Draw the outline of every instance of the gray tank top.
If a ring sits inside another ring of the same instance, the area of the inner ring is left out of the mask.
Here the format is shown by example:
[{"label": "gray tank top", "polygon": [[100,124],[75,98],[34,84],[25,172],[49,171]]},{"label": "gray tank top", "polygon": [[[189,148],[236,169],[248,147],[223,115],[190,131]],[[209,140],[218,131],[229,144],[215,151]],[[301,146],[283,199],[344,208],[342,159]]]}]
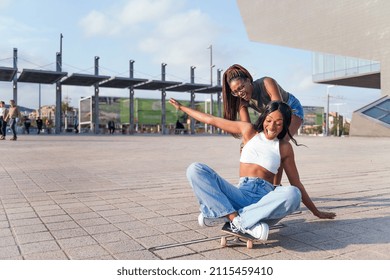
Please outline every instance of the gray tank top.
[{"label": "gray tank top", "polygon": [[[272,100],[267,92],[264,83],[264,79],[267,77],[263,77],[254,81],[253,80],[253,85],[254,89],[252,95],[252,102],[253,100],[258,104],[254,104],[258,107],[259,114],[260,113],[264,112],[266,105]],[[278,87],[282,97],[283,102],[288,102],[289,97],[289,93],[282,88],[278,83],[276,83]]]}]

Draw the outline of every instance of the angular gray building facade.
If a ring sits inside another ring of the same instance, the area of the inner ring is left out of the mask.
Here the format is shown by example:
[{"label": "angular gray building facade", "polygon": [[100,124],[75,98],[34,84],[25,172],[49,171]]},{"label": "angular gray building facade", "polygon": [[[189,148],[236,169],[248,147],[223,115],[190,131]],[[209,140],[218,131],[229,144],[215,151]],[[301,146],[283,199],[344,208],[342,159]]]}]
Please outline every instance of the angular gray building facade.
[{"label": "angular gray building facade", "polygon": [[[377,110],[367,111],[371,105],[353,112],[350,135],[363,136],[390,136],[390,111],[388,97],[390,93],[390,1],[382,0],[280,0],[273,1],[265,0],[237,0],[238,6],[250,40],[265,43],[312,51],[319,53],[349,57],[365,61],[361,67],[357,63],[357,67],[365,71],[354,71],[349,74],[347,70],[341,75],[330,76],[313,75],[313,82],[327,84],[381,89],[381,101],[375,105]],[[375,123],[375,131],[371,128]]]}]

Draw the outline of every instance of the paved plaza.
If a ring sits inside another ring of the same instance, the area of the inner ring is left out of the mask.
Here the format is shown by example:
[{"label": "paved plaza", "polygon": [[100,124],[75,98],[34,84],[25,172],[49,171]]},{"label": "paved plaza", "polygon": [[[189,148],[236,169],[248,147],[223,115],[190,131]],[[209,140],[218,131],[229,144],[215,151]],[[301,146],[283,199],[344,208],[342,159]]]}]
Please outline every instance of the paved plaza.
[{"label": "paved plaza", "polygon": [[[198,204],[185,177],[186,166],[195,161],[206,163],[232,183],[238,182],[239,141],[230,136],[150,135],[70,135],[19,135],[18,141],[0,141],[0,259],[17,260],[25,259],[52,260],[76,259],[81,260],[121,260],[134,259],[138,260],[183,259],[187,260],[228,259],[305,260],[390,259],[390,138],[375,138],[297,137],[298,142],[307,146],[295,147],[295,156],[302,181],[317,206],[323,210],[336,211],[336,220],[318,220],[303,205],[301,214],[292,215],[283,220],[283,227],[271,231],[267,242],[257,244],[250,250],[244,246],[224,248],[220,245],[220,228],[202,228],[197,225]],[[288,184],[284,175],[283,186]]]}]

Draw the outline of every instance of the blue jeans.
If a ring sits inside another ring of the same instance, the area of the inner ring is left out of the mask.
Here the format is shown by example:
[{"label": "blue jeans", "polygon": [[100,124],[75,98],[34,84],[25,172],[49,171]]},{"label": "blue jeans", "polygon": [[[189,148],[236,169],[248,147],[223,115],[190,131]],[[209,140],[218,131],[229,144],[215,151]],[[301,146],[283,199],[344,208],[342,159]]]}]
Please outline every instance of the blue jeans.
[{"label": "blue jeans", "polygon": [[216,173],[216,172],[206,165],[201,163],[192,163],[187,169],[187,177],[191,185],[200,205],[200,210],[205,217],[213,218],[222,217],[237,211],[241,218],[241,223],[244,228],[249,228],[261,221],[271,225],[276,223],[287,215],[300,208],[301,194],[298,188],[291,186],[275,187],[270,183],[260,178],[254,177],[241,177],[237,186],[232,185]]},{"label": "blue jeans", "polygon": [[9,122],[9,125],[13,134],[14,139],[15,138],[17,137],[16,133],[16,129],[15,124],[16,126],[16,120],[15,118],[11,118]]}]

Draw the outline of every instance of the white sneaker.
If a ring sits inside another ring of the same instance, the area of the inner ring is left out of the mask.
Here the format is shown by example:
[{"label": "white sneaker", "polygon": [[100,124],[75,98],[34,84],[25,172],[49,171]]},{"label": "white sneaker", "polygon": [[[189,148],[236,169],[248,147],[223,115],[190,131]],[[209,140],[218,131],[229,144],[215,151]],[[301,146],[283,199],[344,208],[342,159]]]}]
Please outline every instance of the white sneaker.
[{"label": "white sneaker", "polygon": [[198,217],[198,222],[201,227],[207,226],[205,227],[211,227],[220,225],[229,221],[226,217],[212,218],[204,217],[202,213],[200,213]]},{"label": "white sneaker", "polygon": [[264,241],[268,239],[269,228],[268,224],[264,223],[258,223],[248,229],[242,227],[241,225],[241,221],[239,216],[236,216],[231,223],[231,229],[234,231],[248,234],[259,240],[263,240]]}]

